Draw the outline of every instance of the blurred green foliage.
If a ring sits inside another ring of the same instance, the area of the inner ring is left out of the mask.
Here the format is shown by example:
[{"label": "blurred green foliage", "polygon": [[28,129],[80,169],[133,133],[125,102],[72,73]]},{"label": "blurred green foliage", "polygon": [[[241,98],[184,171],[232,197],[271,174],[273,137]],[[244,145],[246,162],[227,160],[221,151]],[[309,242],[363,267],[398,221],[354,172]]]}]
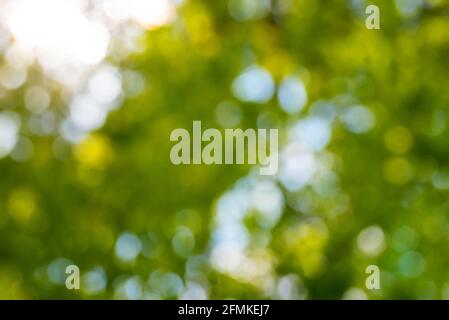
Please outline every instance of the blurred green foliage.
[{"label": "blurred green foliage", "polygon": [[[449,147],[447,136],[449,48],[449,1],[416,1],[423,5],[409,15],[401,15],[396,1],[371,1],[381,9],[381,30],[366,30],[363,2],[314,0],[283,1],[273,0],[271,10],[259,18],[237,21],[230,14],[228,1],[188,0],[178,8],[178,17],[171,25],[147,32],[142,40],[143,52],[131,55],[119,67],[138,71],[145,78],[145,88],[139,95],[125,98],[120,108],[110,114],[104,126],[73,147],[55,135],[40,137],[21,130],[33,142],[33,156],[25,162],[18,162],[9,157],[0,159],[0,298],[62,298],[66,299],[107,298],[178,298],[195,282],[209,298],[338,298],[364,295],[373,299],[449,298],[448,254],[449,238],[448,203]],[[252,169],[248,166],[175,166],[169,161],[170,133],[175,128],[191,128],[192,120],[202,120],[204,127],[221,127],[216,118],[216,108],[223,100],[237,104],[242,113],[240,128],[256,128],[263,114],[272,125],[281,129],[281,144],[287,144],[287,127],[307,115],[316,101],[330,103],[339,109],[355,104],[367,106],[375,119],[374,127],[366,133],[351,132],[341,120],[332,124],[332,135],[323,155],[331,157],[337,186],[329,194],[309,185],[293,193],[276,181],[285,201],[280,219],[270,228],[262,227],[248,215],[245,222],[251,242],[250,250],[265,271],[265,280],[250,279],[217,270],[211,261],[218,199]],[[232,81],[249,65],[258,65],[269,72],[278,85],[286,75],[298,74],[306,85],[309,103],[301,113],[290,115],[283,111],[275,97],[263,105],[239,101],[232,93]],[[79,266],[82,275],[101,267],[107,280],[105,288],[94,294],[83,289],[89,279],[84,277],[80,291],[68,291],[52,272],[69,261]],[[124,232],[138,236],[141,242],[141,253],[129,263],[117,256],[117,241]],[[0,107],[18,112],[25,124],[29,113],[23,105],[23,89],[18,89],[2,96]],[[381,290],[365,289],[365,267],[373,263],[381,268]],[[382,248],[366,248],[357,241],[381,241]],[[45,81],[35,69],[35,82]],[[289,199],[299,199],[300,206],[294,207]]]}]

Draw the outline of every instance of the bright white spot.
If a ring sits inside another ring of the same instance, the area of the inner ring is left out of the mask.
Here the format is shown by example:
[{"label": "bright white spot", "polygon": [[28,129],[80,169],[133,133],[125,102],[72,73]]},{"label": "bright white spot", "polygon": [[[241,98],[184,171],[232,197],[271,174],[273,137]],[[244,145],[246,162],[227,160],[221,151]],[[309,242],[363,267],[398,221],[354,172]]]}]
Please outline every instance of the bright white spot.
[{"label": "bright white spot", "polygon": [[85,139],[87,135],[87,133],[79,129],[70,119],[67,119],[62,122],[60,129],[60,132],[63,138],[67,141],[73,143],[78,143]]},{"label": "bright white spot", "polygon": [[300,112],[304,108],[307,103],[308,96],[304,85],[300,79],[296,77],[286,77],[282,82],[279,87],[278,96],[278,100],[282,109],[288,113],[294,114]]},{"label": "bright white spot", "polygon": [[317,151],[321,150],[325,148],[329,142],[331,137],[331,130],[330,125],[328,121],[322,118],[318,117],[310,117],[303,120],[298,121],[289,131],[289,139],[293,141],[297,141],[301,143],[308,148],[312,150]]},{"label": "bright white spot", "polygon": [[343,300],[367,300],[368,298],[368,297],[364,291],[362,289],[353,287],[353,288],[348,289],[344,294],[343,296]]},{"label": "bright white spot", "polygon": [[95,99],[98,103],[105,104],[109,104],[113,102],[120,94],[122,85],[120,75],[117,70],[113,67],[109,66],[104,66],[97,71],[92,77],[89,82],[89,92]]},{"label": "bright white spot", "polygon": [[278,175],[279,179],[286,189],[290,191],[297,191],[305,187],[310,182],[316,171],[318,166],[314,154],[311,152],[300,143],[291,143],[285,147],[281,154],[281,166]]},{"label": "bright white spot", "polygon": [[93,270],[88,272],[82,276],[82,289],[88,294],[92,295],[100,293],[106,288],[107,281],[105,272],[104,272],[103,268],[99,267]]},{"label": "bright white spot", "polygon": [[[10,38],[8,33],[3,30],[0,25],[0,53],[1,53],[7,48],[10,43]],[[0,16],[1,18],[1,13]]]},{"label": "bright white spot", "polygon": [[19,116],[14,113],[10,112],[2,112],[0,115],[0,158],[4,157],[12,151],[16,144],[18,139],[18,133],[20,125],[20,120]]},{"label": "bright white spot", "polygon": [[[72,99],[68,117],[60,121],[55,118],[64,138],[72,142],[78,142],[89,132],[102,126],[109,111],[119,105],[122,92],[130,96],[137,95],[145,89],[144,77],[136,72],[125,70],[122,75],[113,67],[101,65],[110,50],[114,50],[112,60],[119,64],[128,54],[142,49],[140,38],[144,33],[144,28],[155,28],[171,22],[176,17],[176,4],[170,0],[100,0],[96,1],[78,0],[1,0],[0,5],[0,51],[3,55],[5,64],[0,67],[0,89],[14,90],[23,86],[27,80],[27,69],[35,63],[46,76],[62,85],[63,101]],[[45,111],[51,102],[49,93],[43,88],[32,87],[25,94],[25,105],[31,112],[39,114]],[[37,131],[43,131],[37,118],[33,118],[33,128]]]},{"label": "bright white spot", "polygon": [[207,290],[204,287],[197,283],[193,282],[188,282],[185,289],[184,290],[180,297],[181,300],[204,300],[208,298]]},{"label": "bright white spot", "polygon": [[166,24],[172,20],[175,14],[173,6],[169,0],[150,0],[152,1],[144,0],[106,0],[103,4],[107,14],[111,19],[118,20],[134,20],[146,28],[152,29]]},{"label": "bright white spot", "polygon": [[142,286],[140,278],[136,276],[133,276],[124,281],[120,282],[115,289],[114,295],[116,299],[139,300],[142,296]]},{"label": "bright white spot", "polygon": [[[218,271],[229,275],[241,281],[255,283],[263,290],[270,290],[274,284],[271,267],[270,254],[263,249],[267,242],[270,234],[262,229],[272,228],[278,222],[284,206],[284,196],[275,182],[267,179],[262,179],[255,173],[237,181],[233,189],[221,196],[217,203],[215,223],[211,241],[212,248],[209,257],[211,265]],[[252,214],[261,228],[256,247],[252,249],[253,238],[245,223],[246,216]]]},{"label": "bright white spot", "polygon": [[241,249],[233,244],[227,243],[223,243],[214,247],[211,254],[211,263],[214,268],[221,272],[233,274],[234,273],[238,273],[241,266],[245,258]]},{"label": "bright white spot", "polygon": [[217,212],[217,222],[221,224],[226,223],[234,223],[239,220],[244,216],[249,205],[247,195],[239,190],[237,190],[228,192],[221,196],[218,201],[216,210]]},{"label": "bright white spot", "polygon": [[126,261],[131,261],[135,259],[139,254],[141,252],[142,246],[140,239],[132,233],[126,232],[119,237],[116,243],[115,248],[115,253],[121,260]]},{"label": "bright white spot", "polygon": [[76,97],[75,97],[70,106],[70,118],[75,126],[83,131],[90,131],[99,128],[104,124],[107,114],[106,110],[99,105],[90,95],[81,95]]},{"label": "bright white spot", "polygon": [[5,56],[7,63],[12,67],[18,69],[31,65],[35,59],[35,54],[31,48],[19,42],[16,42],[8,47],[7,52],[6,50]]},{"label": "bright white spot", "polygon": [[234,95],[241,100],[247,102],[260,103],[264,103],[271,99],[274,93],[275,87],[274,82],[270,74],[266,70],[256,66],[253,66],[248,68],[240,75],[234,80],[232,87]]},{"label": "bright white spot", "polygon": [[252,206],[258,211],[261,216],[259,218],[259,222],[262,226],[269,227],[273,227],[278,221],[281,215],[284,204],[284,198],[282,193],[274,182],[270,181],[262,181],[255,186],[251,193],[251,198]]},{"label": "bright white spot", "polygon": [[346,109],[341,116],[341,119],[349,131],[356,133],[366,133],[374,127],[375,123],[375,118],[371,111],[367,107],[358,105],[357,106],[353,106]]},{"label": "bright white spot", "polygon": [[232,245],[235,249],[238,248],[243,249],[249,242],[249,236],[248,231],[245,226],[239,223],[228,223],[223,225],[222,225],[215,229],[212,236],[214,242],[220,244],[220,243],[228,245]]},{"label": "bright white spot", "polygon": [[0,83],[4,88],[12,90],[21,87],[25,82],[27,78],[27,73],[26,69],[20,68],[15,68],[8,66],[4,66],[4,67],[0,69]]},{"label": "bright white spot", "polygon": [[76,0],[61,1],[57,0],[18,0],[11,5],[11,11],[7,17],[7,25],[14,37],[18,42],[35,50],[42,65],[51,68],[68,61],[78,63],[95,64],[102,60],[106,55],[110,39],[109,33],[105,27],[99,23],[88,20],[83,13],[84,8],[84,1]]},{"label": "bright white spot", "polygon": [[307,292],[297,275],[293,274],[289,274],[280,278],[277,284],[276,293],[278,298],[282,300],[305,299]]},{"label": "bright white spot", "polygon": [[385,248],[385,243],[383,230],[377,226],[371,226],[361,231],[357,238],[357,244],[359,249],[366,255],[370,257],[374,257],[379,255]]}]

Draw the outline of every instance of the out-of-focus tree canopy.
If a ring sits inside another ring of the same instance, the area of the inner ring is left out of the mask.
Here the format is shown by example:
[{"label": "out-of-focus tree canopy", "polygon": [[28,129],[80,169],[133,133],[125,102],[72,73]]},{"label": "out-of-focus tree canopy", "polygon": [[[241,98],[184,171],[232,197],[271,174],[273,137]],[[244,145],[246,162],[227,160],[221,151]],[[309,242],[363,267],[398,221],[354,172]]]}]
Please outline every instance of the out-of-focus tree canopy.
[{"label": "out-of-focus tree canopy", "polygon": [[[449,2],[445,0],[345,1],[311,0],[141,1],[67,1],[68,6],[52,7],[53,0],[16,0],[0,4],[0,266],[0,298],[132,299],[221,298],[315,299],[368,298],[449,298],[449,210],[449,149],[447,121],[449,110]],[[263,177],[250,165],[173,165],[170,161],[170,132],[177,128],[191,128],[193,120],[201,120],[204,128],[280,128],[280,166],[277,176]],[[65,289],[65,266],[76,263],[82,273],[81,290]],[[367,30],[365,8],[371,3],[380,7],[381,30]],[[366,266],[377,265],[381,271],[381,290],[366,290]]]}]

